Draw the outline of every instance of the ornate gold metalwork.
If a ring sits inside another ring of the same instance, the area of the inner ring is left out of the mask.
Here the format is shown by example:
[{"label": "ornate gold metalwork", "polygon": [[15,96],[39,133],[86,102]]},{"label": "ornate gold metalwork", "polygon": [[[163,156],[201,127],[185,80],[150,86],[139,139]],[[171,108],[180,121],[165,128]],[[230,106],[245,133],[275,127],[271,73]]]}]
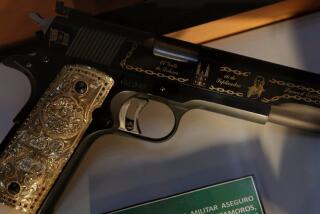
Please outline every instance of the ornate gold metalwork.
[{"label": "ornate gold metalwork", "polygon": [[96,108],[100,107],[107,96],[113,84],[113,79],[101,72],[92,68],[81,65],[69,65],[64,67],[36,105],[26,120],[18,130],[0,157],[0,202],[28,213],[35,213],[40,206],[47,194],[76,148],[92,119],[92,113]]},{"label": "ornate gold metalwork", "polygon": [[300,101],[303,101],[307,103],[312,103],[318,105],[320,105],[320,101],[312,99],[307,97],[303,97],[299,95],[294,95],[285,94],[278,96],[274,96],[274,97],[267,99],[269,98],[264,98],[260,101],[267,103],[275,102],[281,99],[292,99]]},{"label": "ornate gold metalwork", "polygon": [[209,76],[210,69],[210,65],[208,64],[205,70],[201,68],[202,64],[201,62],[200,62],[197,67],[196,74],[195,78],[194,83],[196,86],[205,87],[206,85],[207,80]]},{"label": "ornate gold metalwork", "polygon": [[223,88],[219,87],[216,87],[212,85],[209,88],[209,90],[214,91],[221,93],[230,95],[234,95],[238,97],[242,97],[244,96],[243,93],[239,92],[236,92],[232,90],[227,90]]},{"label": "ornate gold metalwork", "polygon": [[251,73],[252,72],[245,72],[238,70],[231,69],[230,67],[224,66],[225,67],[220,67],[220,71],[232,73],[235,75],[240,76],[248,77]]},{"label": "ornate gold metalwork", "polygon": [[287,82],[280,80],[272,79],[268,81],[270,82],[269,83],[275,84],[281,86],[283,86],[291,88],[295,88],[300,90],[307,91],[311,93],[315,93],[320,94],[320,90],[316,90],[316,89],[310,87],[306,87],[301,85],[294,84],[294,83]]},{"label": "ornate gold metalwork", "polygon": [[[305,97],[300,95],[296,95],[284,94],[282,95],[280,95],[269,98],[264,98],[263,97],[262,102],[269,103],[275,102],[282,99],[292,99],[300,101],[303,101],[307,103],[311,103],[313,104],[320,105],[320,101],[316,99],[313,99],[309,97]],[[279,80],[272,78],[274,79],[269,80],[269,83],[274,84],[292,89],[296,89],[310,93],[312,93],[320,95],[320,90],[317,90],[313,88],[300,85],[289,82],[281,81],[283,80]]]},{"label": "ornate gold metalwork", "polygon": [[247,97],[249,98],[256,99],[260,97],[261,97],[262,93],[266,90],[264,89],[265,81],[265,80],[263,76],[257,76],[254,81],[253,85],[249,87],[248,88]]},{"label": "ornate gold metalwork", "polygon": [[155,76],[156,76],[160,78],[165,78],[172,81],[177,81],[181,83],[184,83],[188,81],[190,79],[180,77],[176,77],[172,75],[168,75],[158,72],[149,69],[145,69],[137,66],[129,65],[127,61],[131,58],[134,52],[138,46],[135,42],[132,47],[126,55],[124,59],[120,62],[121,67],[124,69],[131,71],[139,72],[140,73],[144,73],[148,75]]}]

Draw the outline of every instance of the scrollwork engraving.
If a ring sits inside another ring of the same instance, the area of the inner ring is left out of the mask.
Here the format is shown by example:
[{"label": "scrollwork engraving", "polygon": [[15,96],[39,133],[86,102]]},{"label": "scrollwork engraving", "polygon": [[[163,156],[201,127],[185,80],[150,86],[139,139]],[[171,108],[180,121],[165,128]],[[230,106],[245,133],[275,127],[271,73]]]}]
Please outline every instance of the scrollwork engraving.
[{"label": "scrollwork engraving", "polygon": [[[100,106],[108,94],[113,84],[113,80],[106,74],[87,66],[79,65],[66,65],[61,71],[49,87],[35,107],[16,133],[0,157],[0,202],[28,213],[35,213],[40,206],[42,202],[81,140],[82,136],[91,122],[91,115],[93,111]],[[74,85],[81,80],[83,86],[90,86],[83,94],[81,89],[79,94],[74,88]]]}]

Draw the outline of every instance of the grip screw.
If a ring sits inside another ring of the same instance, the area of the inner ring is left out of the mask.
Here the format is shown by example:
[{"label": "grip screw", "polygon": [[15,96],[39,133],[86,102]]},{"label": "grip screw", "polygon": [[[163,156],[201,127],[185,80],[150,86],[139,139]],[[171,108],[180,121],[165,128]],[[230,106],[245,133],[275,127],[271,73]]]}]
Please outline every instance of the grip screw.
[{"label": "grip screw", "polygon": [[15,195],[19,193],[20,191],[20,185],[16,182],[11,182],[8,187],[8,191],[10,194]]},{"label": "grip screw", "polygon": [[87,87],[88,89],[87,84],[83,81],[80,81],[76,82],[76,83],[74,87],[75,91],[80,94],[83,94],[87,92]]}]

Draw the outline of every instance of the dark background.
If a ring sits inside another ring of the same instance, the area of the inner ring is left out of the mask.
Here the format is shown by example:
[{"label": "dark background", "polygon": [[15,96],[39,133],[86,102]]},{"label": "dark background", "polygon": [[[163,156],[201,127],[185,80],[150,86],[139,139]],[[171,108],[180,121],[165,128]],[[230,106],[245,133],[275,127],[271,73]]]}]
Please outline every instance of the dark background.
[{"label": "dark background", "polygon": [[101,18],[116,23],[158,34],[164,34],[204,23],[250,10],[281,1],[279,0],[149,0],[139,4],[119,9],[99,16]]}]

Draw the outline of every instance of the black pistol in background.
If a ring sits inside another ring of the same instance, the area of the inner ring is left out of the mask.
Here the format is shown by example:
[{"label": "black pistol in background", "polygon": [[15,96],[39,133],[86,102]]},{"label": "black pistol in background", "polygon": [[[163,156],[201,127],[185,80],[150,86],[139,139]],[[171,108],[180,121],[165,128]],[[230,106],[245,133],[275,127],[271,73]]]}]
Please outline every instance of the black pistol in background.
[{"label": "black pistol in background", "polygon": [[[54,203],[70,175],[92,142],[101,135],[117,132],[155,142],[166,140],[174,134],[184,113],[195,108],[212,111],[258,123],[272,122],[312,132],[320,132],[320,76],[315,74],[238,55],[151,34],[103,22],[83,13],[62,8],[64,15],[56,17],[48,27],[40,47],[36,52],[25,56],[19,55],[6,58],[3,63],[26,74],[29,78],[32,86],[32,94],[28,102],[16,118],[15,124],[2,143],[0,149],[0,203],[17,210],[27,213],[50,213]],[[139,124],[139,117],[144,108],[152,101],[161,102],[170,108],[174,116],[174,123],[171,130],[161,136],[154,137],[145,135]]]}]

